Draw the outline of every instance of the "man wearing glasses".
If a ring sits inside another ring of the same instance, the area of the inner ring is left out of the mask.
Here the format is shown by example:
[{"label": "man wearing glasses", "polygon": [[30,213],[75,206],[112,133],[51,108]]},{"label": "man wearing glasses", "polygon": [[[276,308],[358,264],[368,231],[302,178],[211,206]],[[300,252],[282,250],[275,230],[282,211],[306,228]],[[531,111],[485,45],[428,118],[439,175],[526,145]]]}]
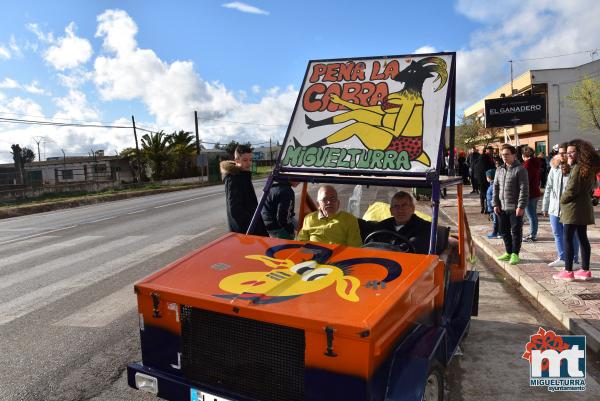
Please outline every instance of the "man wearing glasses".
[{"label": "man wearing glasses", "polygon": [[528,187],[528,175],[525,169],[516,158],[516,148],[509,144],[504,144],[501,148],[501,155],[505,164],[497,169],[494,181],[493,197],[494,211],[499,217],[500,228],[503,238],[505,246],[505,253],[496,259],[503,261],[507,261],[511,264],[518,264],[520,261],[519,254],[522,242],[523,217],[525,209],[528,203],[529,194]]},{"label": "man wearing glasses", "polygon": [[344,211],[339,211],[340,203],[337,192],[333,186],[326,185],[319,188],[317,197],[318,203],[318,210],[305,216],[302,228],[297,235],[297,240],[302,241],[309,241],[333,244],[338,244],[356,247],[360,247],[362,244],[358,222],[355,216]]}]

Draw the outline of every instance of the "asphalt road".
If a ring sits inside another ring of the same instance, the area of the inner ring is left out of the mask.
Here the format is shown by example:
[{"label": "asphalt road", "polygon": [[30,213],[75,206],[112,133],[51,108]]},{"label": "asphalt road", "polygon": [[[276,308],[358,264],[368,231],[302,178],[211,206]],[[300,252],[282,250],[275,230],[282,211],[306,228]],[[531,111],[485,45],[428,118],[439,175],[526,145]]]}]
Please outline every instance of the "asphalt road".
[{"label": "asphalt road", "polygon": [[[98,401],[153,400],[157,399],[127,387],[124,372],[126,364],[140,359],[138,322],[132,286],[134,282],[225,233],[223,186],[217,186],[132,199],[4,220],[0,222],[0,401],[35,400],[69,401],[90,400]],[[550,393],[543,389],[528,387],[529,371],[527,361],[521,359],[524,345],[539,326],[557,330],[557,324],[540,313],[483,261],[479,267],[481,274],[480,316],[473,320],[470,334],[463,344],[463,356],[457,356],[448,370],[446,396],[451,400],[559,400],[570,399],[593,400],[600,392],[598,370],[590,355],[588,359],[588,391],[580,394]]]}]

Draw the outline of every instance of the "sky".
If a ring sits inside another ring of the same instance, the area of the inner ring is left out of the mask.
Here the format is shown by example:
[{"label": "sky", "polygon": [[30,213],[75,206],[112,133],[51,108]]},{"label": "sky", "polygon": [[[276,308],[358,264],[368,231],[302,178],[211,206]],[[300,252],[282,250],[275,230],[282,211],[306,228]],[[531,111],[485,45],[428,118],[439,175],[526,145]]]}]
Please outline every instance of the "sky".
[{"label": "sky", "polygon": [[[199,136],[208,148],[234,140],[259,145],[283,140],[309,60],[457,51],[457,103],[458,113],[510,79],[509,60],[513,60],[514,77],[530,69],[572,67],[600,58],[600,3],[596,0],[519,0],[391,1],[317,0],[179,1],[138,0],[42,1],[21,0],[17,2],[3,2],[0,18],[0,163],[12,163],[11,144],[32,148],[37,155],[39,142],[41,158],[86,155],[101,148],[109,156],[136,145],[131,124],[134,115],[139,137],[150,131],[195,131],[194,110],[198,113]],[[90,127],[7,122],[7,119],[98,126]]]}]

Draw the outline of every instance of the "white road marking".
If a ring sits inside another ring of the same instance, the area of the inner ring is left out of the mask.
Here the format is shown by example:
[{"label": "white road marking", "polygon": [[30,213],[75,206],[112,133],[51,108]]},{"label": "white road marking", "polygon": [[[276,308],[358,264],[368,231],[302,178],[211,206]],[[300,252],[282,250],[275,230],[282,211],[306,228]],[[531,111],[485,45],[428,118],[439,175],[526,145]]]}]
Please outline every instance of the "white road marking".
[{"label": "white road marking", "polygon": [[107,217],[94,220],[93,221],[85,222],[85,224],[90,224],[104,221],[116,218],[117,216],[110,216],[112,217]]},{"label": "white road marking", "polygon": [[99,327],[103,327],[111,323],[136,307],[136,296],[134,292],[134,284],[132,283],[89,305],[83,309],[53,324],[59,326],[84,327],[92,328]]},{"label": "white road marking", "polygon": [[101,236],[85,236],[45,246],[43,247],[24,252],[0,259],[0,268],[21,262],[28,259],[35,258],[58,249],[62,249],[77,245],[102,238]]},{"label": "white road marking", "polygon": [[127,215],[138,214],[136,213],[141,213],[147,210],[148,209],[144,209],[135,211],[132,212],[128,212]]},{"label": "white road marking", "polygon": [[50,272],[58,270],[67,266],[71,266],[98,255],[109,252],[136,242],[141,242],[147,236],[131,236],[118,239],[96,246],[90,246],[83,248],[79,253],[72,253],[67,255],[32,267],[27,269],[20,270],[4,276],[0,276],[0,289],[6,288],[46,274]]},{"label": "white road marking", "polygon": [[155,206],[154,209],[156,209],[174,205],[188,202],[196,200],[214,196],[221,196],[224,194],[220,193],[216,193],[218,194],[212,194],[198,197],[192,198],[186,200],[170,203],[158,206]]},{"label": "white road marking", "polygon": [[195,235],[177,236],[161,242],[149,245],[136,251],[118,258],[111,260],[92,269],[43,287],[11,300],[0,305],[0,324],[5,324],[44,307],[54,302],[80,290],[128,269],[132,266],[139,264],[170,249],[215,230],[217,228],[212,228]]},{"label": "white road marking", "polygon": [[2,245],[16,242],[21,241],[28,239],[46,235],[52,233],[69,229],[77,227],[79,225],[71,225],[73,226],[69,226],[60,228],[39,233],[24,237],[16,238],[11,240],[3,241],[5,242],[0,242],[0,245]]}]

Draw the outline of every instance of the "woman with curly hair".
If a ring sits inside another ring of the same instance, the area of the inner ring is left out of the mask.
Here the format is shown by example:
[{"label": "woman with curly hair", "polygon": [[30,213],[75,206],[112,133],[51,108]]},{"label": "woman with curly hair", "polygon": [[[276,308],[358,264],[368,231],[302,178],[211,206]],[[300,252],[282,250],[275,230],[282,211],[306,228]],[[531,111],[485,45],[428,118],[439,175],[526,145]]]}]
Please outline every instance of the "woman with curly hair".
[{"label": "woman with curly hair", "polygon": [[[594,224],[594,215],[591,192],[595,185],[596,175],[600,169],[600,156],[589,142],[577,139],[569,142],[567,149],[568,164],[572,166],[568,184],[560,199],[561,207],[561,214],[560,218],[564,228],[563,232],[565,251],[565,270],[553,275],[555,279],[570,281],[574,279],[585,280],[591,280],[590,263],[591,248],[587,233],[587,225]],[[576,232],[580,242],[581,256],[581,269],[574,273],[572,269],[574,256],[574,236]]]}]

